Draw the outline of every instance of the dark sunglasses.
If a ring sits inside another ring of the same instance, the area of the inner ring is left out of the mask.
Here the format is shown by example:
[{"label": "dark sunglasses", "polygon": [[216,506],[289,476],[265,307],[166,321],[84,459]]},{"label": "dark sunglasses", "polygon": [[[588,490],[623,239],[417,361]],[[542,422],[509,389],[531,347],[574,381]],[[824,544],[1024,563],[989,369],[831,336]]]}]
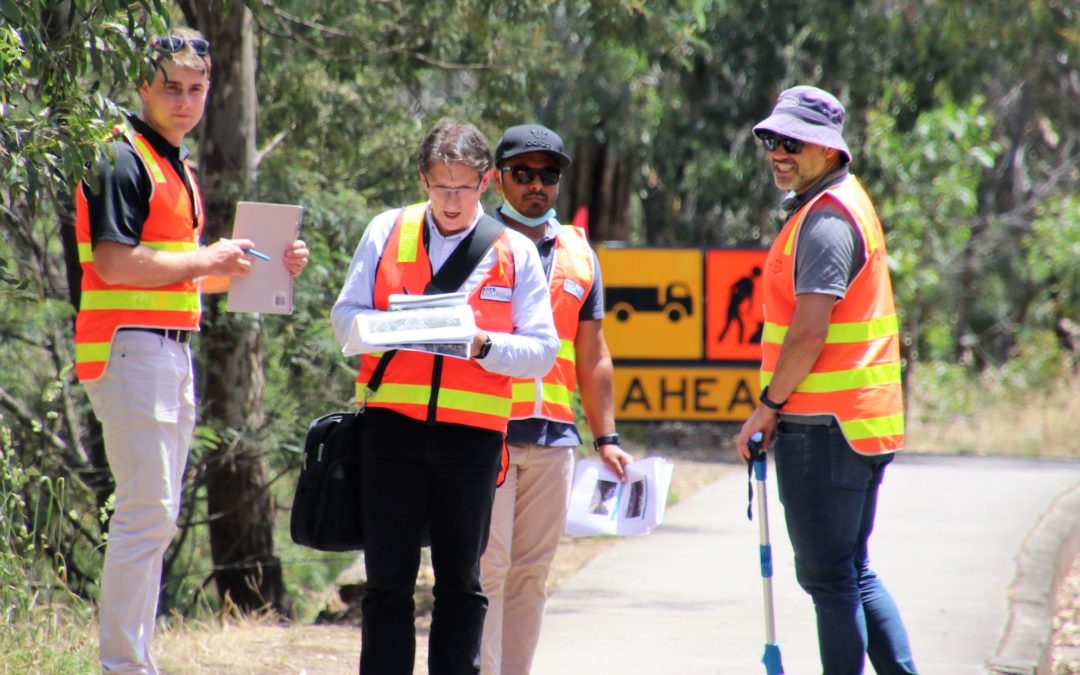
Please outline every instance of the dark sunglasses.
[{"label": "dark sunglasses", "polygon": [[199,38],[186,38],[174,36],[157,38],[154,43],[154,47],[158,50],[165,53],[175,53],[181,51],[186,45],[191,47],[192,51],[199,56],[204,56],[208,53],[210,45],[207,40]]},{"label": "dark sunglasses", "polygon": [[799,140],[769,133],[762,133],[758,136],[767,150],[771,152],[776,150],[777,146],[782,146],[785,151],[789,154],[800,154],[804,147],[804,142]]},{"label": "dark sunglasses", "polygon": [[524,166],[503,166],[499,171],[510,172],[512,179],[517,183],[521,185],[530,185],[538,175],[543,186],[553,186],[558,184],[561,177],[561,172],[559,168],[548,167],[537,169]]}]

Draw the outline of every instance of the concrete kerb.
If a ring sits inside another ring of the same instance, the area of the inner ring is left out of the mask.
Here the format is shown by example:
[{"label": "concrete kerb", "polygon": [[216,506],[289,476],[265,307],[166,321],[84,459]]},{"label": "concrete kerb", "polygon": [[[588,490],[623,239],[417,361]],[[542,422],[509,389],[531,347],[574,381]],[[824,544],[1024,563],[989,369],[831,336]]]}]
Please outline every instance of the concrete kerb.
[{"label": "concrete kerb", "polygon": [[1080,485],[1057,498],[1025,540],[1017,557],[1016,577],[1009,590],[1009,607],[1007,623],[994,655],[987,663],[991,675],[1048,675],[1051,671],[1050,654],[1053,618],[1056,612],[1056,597],[1059,586],[1080,549]]}]

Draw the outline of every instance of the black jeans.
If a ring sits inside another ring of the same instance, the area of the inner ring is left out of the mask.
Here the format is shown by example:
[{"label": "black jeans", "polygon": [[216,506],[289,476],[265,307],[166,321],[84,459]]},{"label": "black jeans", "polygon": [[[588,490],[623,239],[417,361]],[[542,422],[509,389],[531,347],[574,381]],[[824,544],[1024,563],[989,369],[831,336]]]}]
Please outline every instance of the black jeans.
[{"label": "black jeans", "polygon": [[493,500],[504,435],[494,431],[449,424],[427,424],[383,409],[368,409],[364,428],[363,483],[366,583],[362,606],[363,615],[360,672],[364,675],[412,675],[415,657],[414,594],[420,558],[420,534],[425,522],[430,526],[432,564],[435,572],[434,603],[429,640],[429,672],[433,675],[475,674],[479,672],[479,650],[487,603],[480,584],[479,560],[487,542]]}]

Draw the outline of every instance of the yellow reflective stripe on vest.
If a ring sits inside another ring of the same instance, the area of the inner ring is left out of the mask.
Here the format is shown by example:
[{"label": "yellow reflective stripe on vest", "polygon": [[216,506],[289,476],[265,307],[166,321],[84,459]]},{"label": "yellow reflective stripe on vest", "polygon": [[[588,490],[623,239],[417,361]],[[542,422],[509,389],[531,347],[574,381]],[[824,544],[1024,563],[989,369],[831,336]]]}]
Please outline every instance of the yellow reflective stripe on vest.
[{"label": "yellow reflective stripe on vest", "polygon": [[[827,393],[880,385],[897,384],[901,383],[901,369],[899,363],[893,363],[847,370],[829,372],[809,373],[796,388],[796,392],[811,393]],[[761,386],[767,386],[771,381],[773,375],[771,371],[761,371]]]},{"label": "yellow reflective stripe on vest", "polygon": [[537,382],[534,380],[526,381],[514,381],[512,385],[512,391],[511,398],[514,403],[523,403],[535,401],[536,396]]},{"label": "yellow reflective stripe on vest", "polygon": [[438,408],[443,409],[451,409],[461,411],[485,414],[508,419],[511,409],[511,401],[501,396],[444,388],[439,390]]},{"label": "yellow reflective stripe on vest", "polygon": [[[500,396],[450,389],[444,387],[439,390],[438,408],[480,413],[509,418],[511,401]],[[394,383],[383,383],[375,394],[368,400],[383,403],[395,403],[417,405],[428,405],[432,392],[431,386]],[[366,383],[357,383],[356,389],[358,396],[363,394],[366,389]]]},{"label": "yellow reflective stripe on vest", "polygon": [[895,415],[873,418],[854,420],[841,423],[842,432],[849,441],[856,441],[871,438],[878,438],[902,435],[904,431],[904,415]]},{"label": "yellow reflective stripe on vest", "polygon": [[570,407],[572,398],[569,388],[564,385],[549,383],[543,383],[542,388],[543,402],[550,403],[565,407]]},{"label": "yellow reflective stripe on vest", "polygon": [[192,251],[198,248],[197,244],[193,241],[149,241],[143,240],[139,244],[156,250],[175,252]]},{"label": "yellow reflective stripe on vest", "polygon": [[124,310],[198,312],[200,308],[199,296],[196,292],[149,290],[97,290],[93,291],[83,291],[81,299],[81,310]]},{"label": "yellow reflective stripe on vest", "polygon": [[420,244],[422,240],[422,228],[426,211],[426,202],[405,207],[401,216],[401,230],[399,236],[397,263],[412,263],[416,261]]},{"label": "yellow reflective stripe on vest", "polygon": [[150,149],[146,145],[142,138],[137,135],[129,139],[146,164],[153,176],[155,183],[166,183],[166,178],[161,168]]},{"label": "yellow reflective stripe on vest", "polygon": [[[561,384],[540,382],[540,395],[543,402],[569,408],[572,404],[572,395],[570,389],[566,386]],[[532,381],[515,381],[512,386],[512,401],[517,404],[534,402],[536,398],[536,380]]]},{"label": "yellow reflective stripe on vest", "polygon": [[111,346],[111,342],[98,342],[96,343],[75,343],[75,359],[77,363],[96,362],[104,362],[108,360]]},{"label": "yellow reflective stripe on vest", "polygon": [[[149,241],[142,240],[139,245],[156,250],[175,252],[193,251],[198,248],[197,244],[193,241],[169,241],[165,242]],[[93,262],[93,247],[92,243],[80,243],[78,246],[78,252],[79,262],[83,264]]]},{"label": "yellow reflective stripe on vest", "polygon": [[566,360],[576,364],[576,348],[572,340],[560,340],[560,347],[558,352],[556,358]]},{"label": "yellow reflective stripe on vest", "polygon": [[[863,322],[841,323],[830,324],[826,338],[826,344],[836,344],[865,342],[898,334],[898,321],[895,313]],[[769,343],[782,344],[788,330],[787,326],[766,322],[763,332],[763,341]]]}]

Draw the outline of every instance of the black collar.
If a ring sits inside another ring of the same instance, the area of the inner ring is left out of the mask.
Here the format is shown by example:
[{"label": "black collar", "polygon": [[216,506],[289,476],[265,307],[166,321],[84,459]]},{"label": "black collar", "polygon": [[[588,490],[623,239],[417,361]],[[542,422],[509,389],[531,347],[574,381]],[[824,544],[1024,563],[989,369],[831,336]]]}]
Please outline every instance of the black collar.
[{"label": "black collar", "polygon": [[139,117],[133,114],[128,114],[128,120],[134,129],[148,141],[153,148],[159,155],[168,159],[185,160],[189,155],[187,149],[183,146],[178,147],[173,145],[151,126],[145,122]]}]

